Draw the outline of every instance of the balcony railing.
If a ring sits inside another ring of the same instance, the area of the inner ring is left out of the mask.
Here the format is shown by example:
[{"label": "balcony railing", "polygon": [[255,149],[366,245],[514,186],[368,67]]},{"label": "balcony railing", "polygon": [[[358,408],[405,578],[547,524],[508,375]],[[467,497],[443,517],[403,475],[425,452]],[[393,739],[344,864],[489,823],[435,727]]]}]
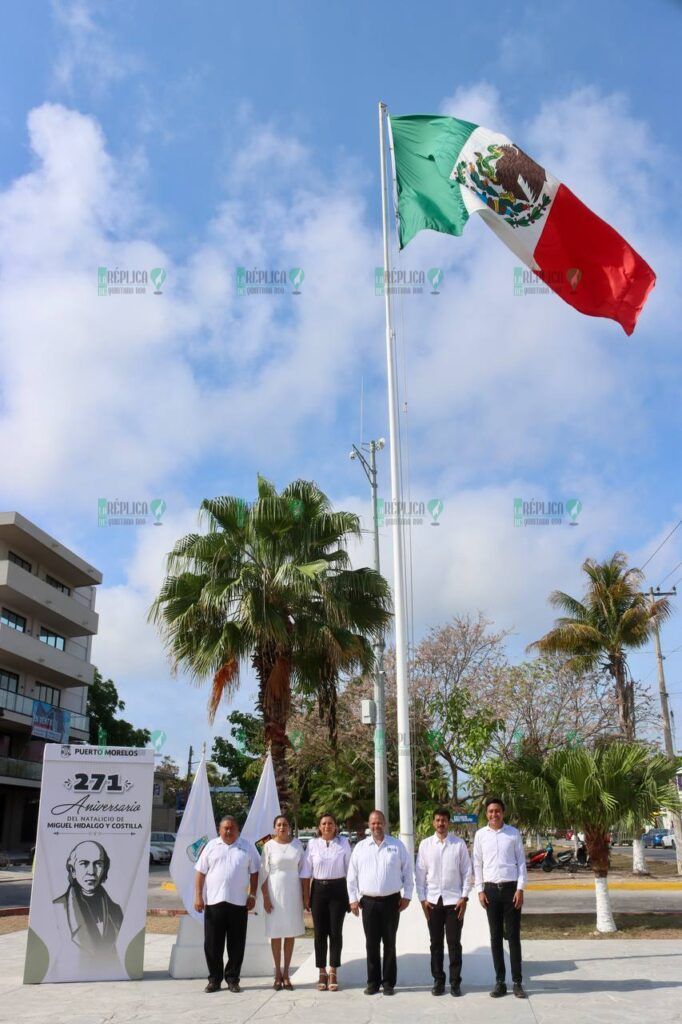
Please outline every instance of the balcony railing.
[{"label": "balcony railing", "polygon": [[17,693],[0,688],[0,708],[30,717],[33,717],[33,700]]},{"label": "balcony railing", "polygon": [[[34,700],[23,695],[0,688],[0,708],[32,718]],[[70,731],[76,730],[80,732],[89,733],[89,717],[81,714],[74,711],[70,711],[71,723]]]},{"label": "balcony railing", "polygon": [[0,757],[0,776],[40,781],[42,776],[42,763],[26,761],[7,757]]}]

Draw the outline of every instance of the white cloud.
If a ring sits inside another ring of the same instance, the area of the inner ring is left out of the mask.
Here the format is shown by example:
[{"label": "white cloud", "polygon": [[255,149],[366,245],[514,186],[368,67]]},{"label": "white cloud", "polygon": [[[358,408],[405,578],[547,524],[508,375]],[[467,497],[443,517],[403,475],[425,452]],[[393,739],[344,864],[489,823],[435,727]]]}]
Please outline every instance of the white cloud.
[{"label": "white cloud", "polygon": [[60,46],[53,70],[54,79],[57,86],[69,92],[73,91],[77,81],[83,79],[93,93],[104,93],[110,85],[117,83],[140,67],[139,59],[134,57],[111,39],[99,24],[92,4],[87,0],[53,0],[52,6],[60,39]]}]

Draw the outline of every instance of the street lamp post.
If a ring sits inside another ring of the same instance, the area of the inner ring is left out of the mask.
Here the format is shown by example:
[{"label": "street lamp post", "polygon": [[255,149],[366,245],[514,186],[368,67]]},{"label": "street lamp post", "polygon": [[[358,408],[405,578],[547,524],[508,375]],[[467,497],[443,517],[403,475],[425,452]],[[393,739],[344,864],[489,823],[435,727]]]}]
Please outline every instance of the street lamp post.
[{"label": "street lamp post", "polygon": [[[385,712],[384,640],[382,636],[375,644],[376,651],[374,681],[375,726],[374,731],[375,773],[375,807],[384,813],[388,829],[388,794],[385,725],[386,718]],[[359,460],[369,481],[372,495],[374,550],[374,568],[378,574],[380,570],[379,526],[377,484],[376,453],[384,448],[386,441],[382,438],[357,445],[353,444],[349,457],[353,460]],[[363,450],[369,453],[369,461],[365,455]]]}]

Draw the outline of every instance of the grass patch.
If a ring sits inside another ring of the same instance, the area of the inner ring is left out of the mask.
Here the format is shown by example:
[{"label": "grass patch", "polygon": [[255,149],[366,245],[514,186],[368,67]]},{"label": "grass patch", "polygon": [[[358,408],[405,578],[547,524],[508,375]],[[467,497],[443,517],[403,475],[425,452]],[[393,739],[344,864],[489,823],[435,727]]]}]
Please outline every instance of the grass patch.
[{"label": "grass patch", "polygon": [[618,931],[609,934],[596,933],[596,917],[594,913],[584,913],[524,914],[522,926],[522,938],[551,940],[564,939],[607,939],[611,938],[628,939],[682,939],[682,913],[674,913],[663,911],[640,913],[615,913],[614,917]]}]

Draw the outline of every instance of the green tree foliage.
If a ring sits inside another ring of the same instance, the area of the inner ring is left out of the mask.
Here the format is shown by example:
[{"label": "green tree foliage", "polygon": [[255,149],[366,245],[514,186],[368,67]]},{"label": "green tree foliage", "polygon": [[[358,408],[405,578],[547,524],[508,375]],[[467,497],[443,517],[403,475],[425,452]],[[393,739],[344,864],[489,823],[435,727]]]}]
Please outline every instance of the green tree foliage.
[{"label": "green tree foliage", "polygon": [[384,578],[370,569],[351,569],[345,541],[361,536],[359,517],[350,513],[333,511],[327,498],[313,482],[295,481],[279,494],[271,483],[259,476],[257,498],[251,505],[234,496],[203,500],[200,514],[209,531],[180,538],[168,557],[167,576],[149,615],[160,627],[172,662],[199,683],[210,678],[209,718],[212,722],[223,695],[230,696],[238,685],[240,665],[249,661],[258,679],[258,708],[263,718],[265,743],[270,743],[281,802],[288,806],[290,796],[285,754],[290,745],[286,732],[294,689],[317,696],[334,740],[336,717],[336,684],[341,672],[370,669],[373,663],[372,642],[381,636],[389,620],[390,591]]},{"label": "green tree foliage", "polygon": [[[502,796],[507,806],[509,819],[531,828],[575,827],[583,832],[594,875],[598,879],[606,879],[608,874],[610,833],[618,827],[630,833],[662,809],[670,809],[679,805],[679,794],[671,781],[682,760],[672,761],[642,744],[619,741],[597,745],[593,750],[582,748],[556,750],[545,758],[523,757],[513,760],[497,760],[486,765],[486,781],[490,791]],[[608,901],[608,889],[605,883],[597,891],[606,899],[603,912],[598,911],[597,929],[611,931],[615,929]]]},{"label": "green tree foliage", "polygon": [[621,735],[624,740],[635,740],[635,687],[627,662],[626,650],[642,648],[651,641],[657,622],[665,621],[671,613],[670,603],[665,597],[651,603],[641,593],[644,580],[642,570],[627,567],[627,556],[617,551],[609,560],[600,563],[588,558],[581,566],[587,577],[584,598],[582,602],[561,591],[554,591],[549,598],[551,604],[565,613],[548,633],[529,647],[547,655],[557,653],[568,656],[568,666],[580,672],[607,671],[613,680]]},{"label": "green tree foliage", "polygon": [[150,730],[136,728],[125,720],[117,717],[118,713],[125,710],[125,703],[120,699],[114,682],[110,679],[104,680],[99,670],[95,668],[93,682],[88,691],[87,711],[90,721],[89,741],[93,746],[99,743],[99,729],[103,730],[106,734],[107,745],[138,747],[144,747],[150,742]]},{"label": "green tree foliage", "polygon": [[231,727],[231,734],[229,738],[215,737],[211,757],[214,763],[224,769],[226,778],[238,785],[249,802],[253,799],[259,780],[263,762],[264,732],[262,720],[258,716],[236,711],[227,716],[227,720]]}]

